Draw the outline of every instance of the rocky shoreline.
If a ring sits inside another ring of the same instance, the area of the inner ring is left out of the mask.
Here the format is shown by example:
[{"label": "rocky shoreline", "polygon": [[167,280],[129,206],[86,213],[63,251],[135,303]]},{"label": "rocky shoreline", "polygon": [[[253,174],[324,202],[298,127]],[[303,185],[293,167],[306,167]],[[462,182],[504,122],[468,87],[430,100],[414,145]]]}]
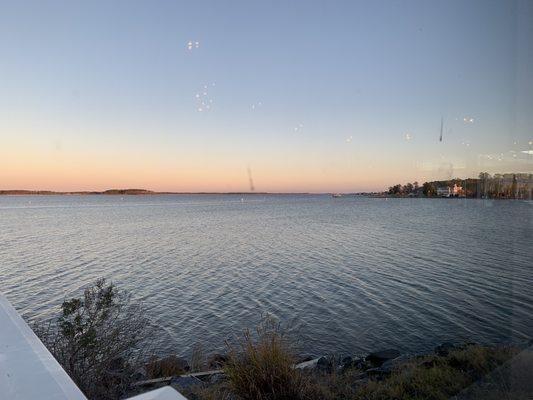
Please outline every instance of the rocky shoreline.
[{"label": "rocky shoreline", "polygon": [[[403,354],[397,349],[389,348],[371,352],[363,356],[353,356],[325,355],[318,357],[304,356],[300,358],[293,368],[309,375],[320,376],[335,374],[341,375],[351,371],[357,371],[357,373],[351,376],[352,384],[358,386],[364,385],[371,381],[382,381],[406,364],[420,359],[420,366],[424,368],[432,368],[436,361],[426,358],[437,357],[445,358],[454,352],[463,351],[480,346],[472,342],[459,343],[444,342],[434,348],[432,352],[417,354]],[[138,378],[145,378],[138,381],[135,385],[138,389],[145,388],[152,388],[167,385],[171,386],[180,392],[191,395],[198,388],[206,389],[214,385],[218,385],[226,381],[224,366],[229,359],[227,355],[217,353],[210,356],[203,371],[194,371],[186,359],[174,355],[152,361],[157,364],[172,365],[185,373],[175,375],[154,377],[150,379],[144,374],[139,374]],[[533,345],[533,341],[518,347],[523,348]]]}]

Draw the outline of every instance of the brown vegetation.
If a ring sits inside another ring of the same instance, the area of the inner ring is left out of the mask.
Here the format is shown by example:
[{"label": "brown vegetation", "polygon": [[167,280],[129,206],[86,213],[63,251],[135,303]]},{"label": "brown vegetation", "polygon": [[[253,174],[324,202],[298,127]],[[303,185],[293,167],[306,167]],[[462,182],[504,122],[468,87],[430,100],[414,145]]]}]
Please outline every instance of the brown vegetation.
[{"label": "brown vegetation", "polygon": [[[444,356],[434,355],[419,356],[397,364],[391,372],[375,375],[368,374],[362,369],[354,367],[344,371],[334,370],[330,372],[310,371],[298,371],[287,369],[286,361],[281,362],[282,373],[286,378],[279,382],[279,375],[271,368],[282,359],[277,351],[278,345],[272,346],[269,341],[262,341],[261,353],[266,354],[252,362],[253,368],[243,363],[256,353],[257,342],[253,345],[254,349],[249,344],[242,350],[249,355],[241,359],[242,365],[228,377],[230,381],[191,392],[192,396],[200,400],[223,399],[286,399],[331,400],[340,399],[363,400],[447,400],[478,380],[517,354],[518,350],[510,346],[492,347],[471,345],[455,350]],[[293,397],[282,397],[288,394]]]},{"label": "brown vegetation", "polygon": [[150,358],[144,367],[146,372],[147,377],[151,379],[175,376],[180,375],[186,373],[187,367],[183,360],[178,357],[173,355],[159,359],[154,356]]},{"label": "brown vegetation", "polygon": [[246,330],[236,346],[230,345],[229,359],[224,369],[227,376],[231,390],[240,398],[246,400],[276,400],[303,399],[307,397],[308,382],[303,374],[294,368],[295,357],[289,341],[278,323],[274,319],[267,317],[261,323],[256,330],[255,338],[250,331]]}]

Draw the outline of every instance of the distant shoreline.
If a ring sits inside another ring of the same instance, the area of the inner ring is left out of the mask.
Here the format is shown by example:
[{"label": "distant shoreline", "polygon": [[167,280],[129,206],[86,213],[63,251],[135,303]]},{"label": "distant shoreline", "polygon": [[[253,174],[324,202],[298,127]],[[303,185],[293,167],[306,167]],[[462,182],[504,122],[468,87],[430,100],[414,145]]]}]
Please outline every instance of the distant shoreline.
[{"label": "distant shoreline", "polygon": [[298,192],[285,193],[271,192],[166,192],[168,191],[159,192],[141,189],[111,189],[113,190],[97,191],[57,191],[35,190],[0,190],[0,196],[42,196],[51,195],[58,196],[81,195],[101,195],[118,196],[161,195],[300,195],[323,194],[330,194],[328,193],[320,193]]}]

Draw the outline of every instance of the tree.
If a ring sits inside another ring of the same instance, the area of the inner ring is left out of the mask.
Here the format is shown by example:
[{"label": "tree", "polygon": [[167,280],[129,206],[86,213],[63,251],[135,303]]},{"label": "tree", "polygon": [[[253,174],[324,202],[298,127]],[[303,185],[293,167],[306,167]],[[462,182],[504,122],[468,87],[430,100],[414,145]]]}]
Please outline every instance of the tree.
[{"label": "tree", "polygon": [[407,184],[403,186],[402,190],[403,194],[410,194],[413,190],[413,185],[411,183],[407,183]]},{"label": "tree", "polygon": [[90,287],[85,290],[82,297],[66,300],[62,303],[59,317],[47,324],[38,323],[34,330],[41,340],[83,392],[91,399],[118,399],[124,394],[130,384],[136,362],[138,346],[143,337],[146,320],[140,307],[131,304],[129,295],[119,290],[111,283],[107,284],[105,279],[99,279]]},{"label": "tree", "polygon": [[398,195],[401,194],[402,190],[402,186],[399,184],[389,187],[388,194]]},{"label": "tree", "polygon": [[423,185],[423,194],[428,197],[434,196],[436,194],[436,190],[434,184],[431,182],[425,182]]}]

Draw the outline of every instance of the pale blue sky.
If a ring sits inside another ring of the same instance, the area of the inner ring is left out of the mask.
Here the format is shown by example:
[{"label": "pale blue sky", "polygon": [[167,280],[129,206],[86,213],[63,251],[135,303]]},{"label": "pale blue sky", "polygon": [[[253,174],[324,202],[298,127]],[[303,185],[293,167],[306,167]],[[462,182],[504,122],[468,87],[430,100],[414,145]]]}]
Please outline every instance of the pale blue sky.
[{"label": "pale blue sky", "polygon": [[[520,1],[70,1],[1,1],[0,8],[0,154],[3,158],[0,185],[63,189],[132,185],[169,190],[245,190],[247,184],[246,167],[253,169],[258,190],[370,190],[400,181],[476,175],[480,171],[532,171],[531,156],[520,151],[532,150],[533,71],[533,1]],[[195,94],[204,92],[206,84],[210,109],[199,112]],[[100,162],[110,174],[88,173],[89,162]],[[444,141],[438,142],[441,115],[445,119]],[[199,48],[187,49],[188,41],[199,42]]]}]

